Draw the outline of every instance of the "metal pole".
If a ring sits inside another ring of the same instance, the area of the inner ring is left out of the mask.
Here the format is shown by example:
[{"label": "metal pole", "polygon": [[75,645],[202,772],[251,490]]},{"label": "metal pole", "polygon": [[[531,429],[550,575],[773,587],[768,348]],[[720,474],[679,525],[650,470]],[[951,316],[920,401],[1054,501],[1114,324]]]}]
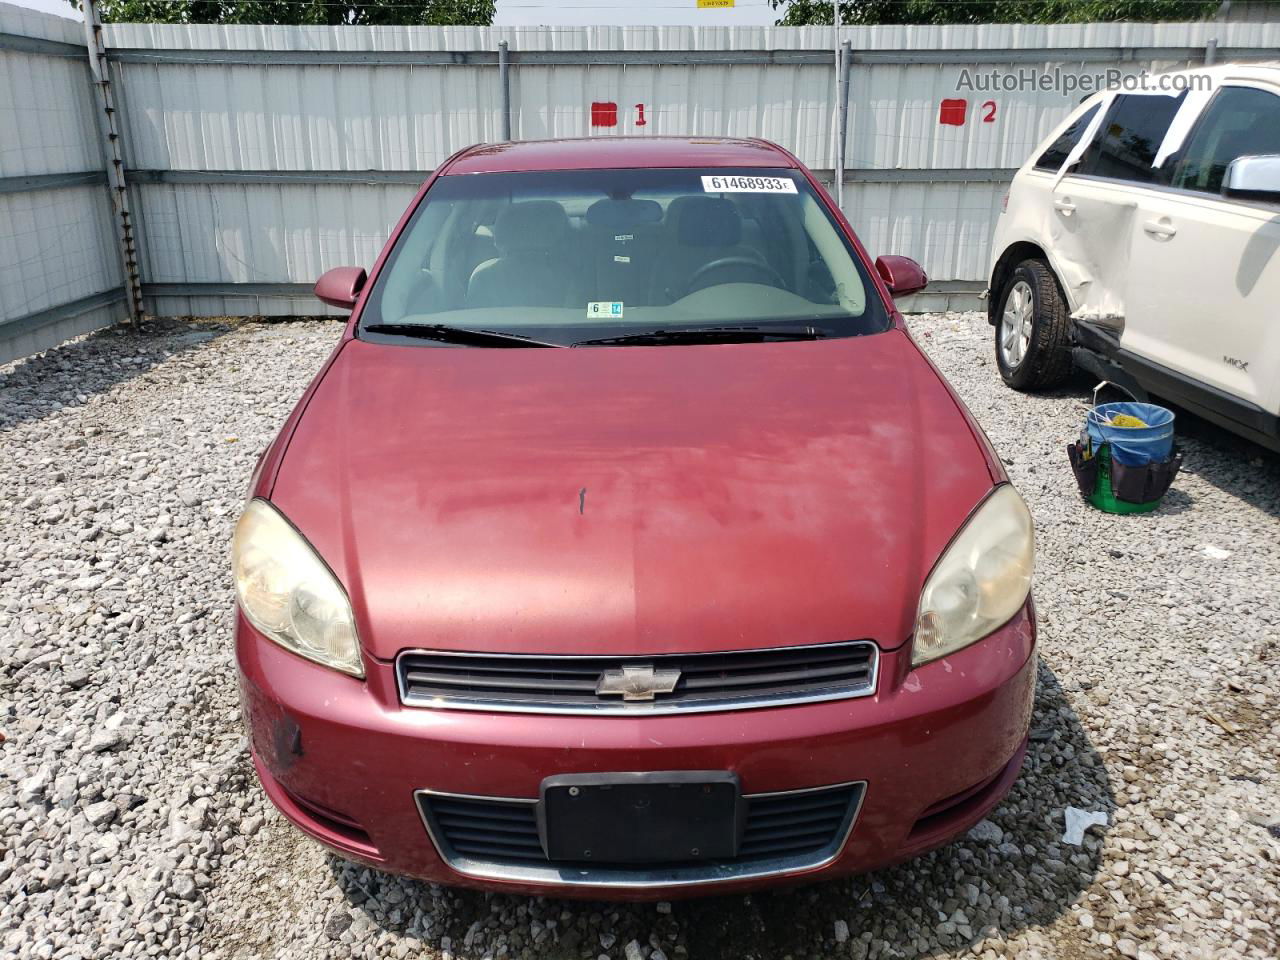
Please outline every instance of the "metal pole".
[{"label": "metal pole", "polygon": [[102,26],[94,0],[82,0],[87,51],[99,113],[99,130],[104,140],[105,163],[108,186],[116,218],[116,231],[124,275],[129,315],[131,322],[139,321],[144,312],[141,281],[138,266],[138,256],[130,213],[121,146],[119,117],[112,90],[106,50],[102,35]]},{"label": "metal pole", "polygon": [[843,69],[844,51],[840,39],[841,17],[840,0],[833,0],[833,10],[836,86],[837,120],[837,136],[834,169],[834,179],[835,197],[838,207],[843,209],[843,192],[844,150],[845,108],[844,85],[847,79]]},{"label": "metal pole", "polygon": [[498,48],[498,62],[501,109],[501,138],[504,142],[511,140],[511,109],[508,41],[499,41]]},{"label": "metal pole", "polygon": [[843,210],[843,187],[847,162],[847,139],[849,96],[849,80],[852,56],[851,41],[845,40],[840,47],[840,67],[838,91],[838,124],[837,157],[835,176],[836,184],[836,195],[838,204]]},{"label": "metal pole", "polygon": [[1218,41],[1216,37],[1209,40],[1206,44],[1204,58],[1204,66],[1212,66],[1216,61]]}]

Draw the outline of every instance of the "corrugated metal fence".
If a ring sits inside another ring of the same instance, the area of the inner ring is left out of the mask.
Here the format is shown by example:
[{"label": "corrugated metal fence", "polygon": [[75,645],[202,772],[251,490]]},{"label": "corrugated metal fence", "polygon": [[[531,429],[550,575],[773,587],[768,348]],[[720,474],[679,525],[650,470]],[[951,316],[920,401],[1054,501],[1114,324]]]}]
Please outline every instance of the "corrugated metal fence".
[{"label": "corrugated metal fence", "polygon": [[0,364],[41,350],[68,338],[115,322],[126,314],[121,262],[112,214],[83,31],[77,23],[0,4]]},{"label": "corrugated metal fence", "polygon": [[[314,314],[321,309],[306,291],[320,271],[341,263],[370,264],[414,189],[432,167],[463,145],[500,139],[507,121],[515,139],[570,136],[690,134],[760,136],[782,143],[830,181],[835,151],[834,32],[829,28],[395,28],[113,25],[104,34],[123,138],[125,175],[141,248],[140,267],[148,308],[153,314]],[[1276,59],[1280,54],[1280,24],[1203,24],[849,28],[840,33],[851,49],[845,209],[873,253],[902,253],[919,259],[936,282],[919,307],[970,297],[982,288],[999,201],[1011,172],[1079,99],[1058,89],[969,90],[992,71],[1071,74],[1165,69],[1202,63],[1212,45],[1219,60]],[[505,102],[499,78],[500,44],[506,43],[510,98]],[[942,123],[942,100],[965,100],[962,123],[954,107]]]}]

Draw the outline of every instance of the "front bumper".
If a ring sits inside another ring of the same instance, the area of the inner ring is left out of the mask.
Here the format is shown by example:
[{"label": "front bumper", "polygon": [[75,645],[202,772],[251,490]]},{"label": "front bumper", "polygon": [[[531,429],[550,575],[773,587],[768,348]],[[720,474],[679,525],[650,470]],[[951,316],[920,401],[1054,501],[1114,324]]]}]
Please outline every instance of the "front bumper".
[{"label": "front bumper", "polygon": [[[359,681],[301,660],[261,637],[241,616],[236,628],[244,710],[257,770],[268,797],[300,829],[351,859],[434,882],[534,894],[643,899],[747,889],[790,880],[810,880],[881,868],[942,845],[980,820],[1009,790],[1022,763],[1034,691],[1034,611],[1030,602],[1015,619],[983,641],[951,656],[911,672],[907,647],[883,653],[876,696],[778,708],[679,716],[593,718],[437,710],[399,706],[392,664],[367,660],[368,678]],[[866,787],[846,840],[823,862],[798,869],[682,880],[660,875],[528,873],[448,864],[432,841],[414,798],[417,791],[490,798],[537,799],[542,779],[555,774],[724,769],[738,774],[744,794],[763,794],[858,782]]]}]

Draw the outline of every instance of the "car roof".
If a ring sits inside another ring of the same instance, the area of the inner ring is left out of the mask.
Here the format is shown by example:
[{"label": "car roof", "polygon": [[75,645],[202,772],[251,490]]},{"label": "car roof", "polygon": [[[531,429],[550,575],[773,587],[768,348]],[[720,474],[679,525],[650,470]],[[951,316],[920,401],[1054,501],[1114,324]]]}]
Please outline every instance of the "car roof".
[{"label": "car roof", "polygon": [[461,152],[444,172],[449,175],[500,172],[671,167],[773,167],[796,167],[794,159],[778,146],[763,140],[707,137],[614,136],[590,138],[523,141],[476,145]]},{"label": "car roof", "polygon": [[[1177,70],[1164,71],[1153,76],[1190,78],[1199,77],[1207,78],[1211,85],[1210,89],[1215,89],[1218,85],[1235,80],[1258,81],[1280,85],[1280,61],[1267,61],[1252,63],[1223,63],[1210,66],[1200,66]],[[1101,90],[1082,101],[1080,105],[1096,103],[1110,92],[1124,93],[1139,92],[1116,87],[1106,90]],[[1181,92],[1179,88],[1161,91],[1171,96]]]},{"label": "car roof", "polygon": [[1244,63],[1227,62],[1208,66],[1200,66],[1179,70],[1168,71],[1163,75],[1172,76],[1204,76],[1209,78],[1216,84],[1235,79],[1247,79],[1263,80],[1273,83],[1280,82],[1280,62],[1266,61],[1267,62]]}]

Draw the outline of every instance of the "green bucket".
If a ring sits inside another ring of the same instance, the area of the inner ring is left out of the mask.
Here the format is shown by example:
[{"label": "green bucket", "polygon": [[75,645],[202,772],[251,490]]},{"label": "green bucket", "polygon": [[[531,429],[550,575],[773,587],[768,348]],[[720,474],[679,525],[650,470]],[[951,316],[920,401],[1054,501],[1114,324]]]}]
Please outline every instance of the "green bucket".
[{"label": "green bucket", "polygon": [[1102,444],[1096,451],[1095,456],[1098,462],[1098,467],[1094,489],[1088,499],[1093,506],[1102,511],[1114,514],[1131,514],[1151,512],[1158,508],[1161,500],[1157,499],[1146,503],[1135,503],[1121,500],[1116,498],[1113,491],[1111,476],[1111,464],[1110,445]]}]

